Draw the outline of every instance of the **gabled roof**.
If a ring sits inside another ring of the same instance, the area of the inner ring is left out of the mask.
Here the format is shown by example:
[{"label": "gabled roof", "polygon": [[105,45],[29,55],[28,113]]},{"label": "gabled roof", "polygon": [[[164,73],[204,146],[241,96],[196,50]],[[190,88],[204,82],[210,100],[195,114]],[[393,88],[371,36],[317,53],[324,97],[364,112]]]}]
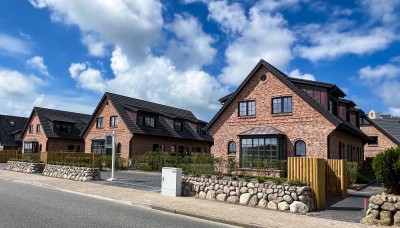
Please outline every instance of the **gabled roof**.
[{"label": "gabled roof", "polygon": [[395,142],[396,142],[396,144],[400,145],[400,117],[391,117],[393,116],[387,117],[382,117],[382,115],[379,115],[383,118],[372,119],[372,120],[368,118],[369,121],[373,123],[376,127],[382,131]]},{"label": "gabled roof", "polygon": [[[95,110],[89,123],[91,122],[105,99],[108,98],[118,113],[121,118],[132,134],[138,134],[187,139],[208,141],[212,143],[213,139],[209,133],[201,134],[196,134],[198,133],[186,124],[183,132],[176,132],[168,122],[168,119],[178,119],[197,124],[207,124],[204,121],[197,119],[191,111],[151,102],[129,97],[108,92],[106,92]],[[147,113],[158,117],[158,121],[155,128],[140,126],[138,126],[128,114],[128,111],[132,111],[140,113]],[[88,125],[81,135],[85,133],[88,128],[89,124]]]},{"label": "gabled roof", "polygon": [[[359,129],[346,121],[343,120],[332,114],[306,93],[293,83],[296,81],[319,83],[319,82],[291,78],[264,60],[262,58],[245,79],[239,86],[233,94],[229,98],[205,128],[207,131],[210,127],[229,105],[251,78],[256,71],[257,71],[259,67],[263,66],[265,67],[282,82],[288,87],[294,91],[297,95],[303,98],[306,102],[330,121],[339,129],[343,129],[359,136],[365,141],[369,141],[372,140]],[[323,83],[331,86],[332,84],[327,83]]]},{"label": "gabled roof", "polygon": [[21,132],[26,124],[29,118],[23,117],[4,115],[0,115],[0,145],[5,146],[21,146],[21,144],[20,140],[14,140],[14,134]]},{"label": "gabled roof", "polygon": [[[91,115],[79,113],[65,111],[38,107],[34,107],[27,123],[24,129],[23,134],[27,131],[30,120],[33,118],[34,113],[36,113],[42,126],[42,128],[47,138],[52,138],[75,139],[82,139],[81,133],[88,123],[91,117]],[[53,129],[54,122],[58,122],[69,123],[73,125],[71,133],[56,133]]]}]

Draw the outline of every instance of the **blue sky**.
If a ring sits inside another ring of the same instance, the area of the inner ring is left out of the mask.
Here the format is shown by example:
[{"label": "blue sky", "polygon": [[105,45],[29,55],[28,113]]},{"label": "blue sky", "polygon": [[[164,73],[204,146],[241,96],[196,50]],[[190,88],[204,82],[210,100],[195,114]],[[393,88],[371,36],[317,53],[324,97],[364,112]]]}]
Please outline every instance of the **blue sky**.
[{"label": "blue sky", "polygon": [[0,6],[0,113],[5,114],[28,116],[34,106],[39,106],[86,113],[92,113],[103,93],[107,91],[192,110],[200,119],[209,120],[220,107],[218,99],[235,89],[261,58],[269,62],[290,76],[334,83],[345,91],[348,99],[352,99],[365,111],[373,110],[400,115],[400,14],[400,0],[336,1],[287,0],[241,1],[178,0],[174,1],[132,0],[99,1],[93,0],[2,0]]}]

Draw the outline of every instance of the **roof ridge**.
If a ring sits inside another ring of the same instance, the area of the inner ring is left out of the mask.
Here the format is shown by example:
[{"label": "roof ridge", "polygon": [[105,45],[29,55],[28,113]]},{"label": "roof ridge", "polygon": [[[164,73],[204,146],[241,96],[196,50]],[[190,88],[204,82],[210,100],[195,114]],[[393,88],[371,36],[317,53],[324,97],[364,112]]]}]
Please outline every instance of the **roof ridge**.
[{"label": "roof ridge", "polygon": [[35,105],[34,109],[36,110],[37,109],[41,110],[39,109],[48,110],[60,112],[62,112],[74,114],[83,115],[91,116],[91,114],[81,113],[71,111],[67,111],[58,109],[53,109],[41,107],[36,107]]}]

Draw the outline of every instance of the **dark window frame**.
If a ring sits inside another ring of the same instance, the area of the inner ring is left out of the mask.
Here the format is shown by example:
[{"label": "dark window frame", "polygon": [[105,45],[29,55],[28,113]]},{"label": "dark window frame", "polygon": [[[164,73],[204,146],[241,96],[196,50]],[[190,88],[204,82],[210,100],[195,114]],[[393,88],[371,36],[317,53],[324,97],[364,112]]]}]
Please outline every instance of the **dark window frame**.
[{"label": "dark window frame", "polygon": [[53,131],[56,133],[64,133],[71,134],[72,132],[72,128],[73,128],[72,124],[60,122],[55,122],[54,125]]},{"label": "dark window frame", "polygon": [[110,119],[110,127],[114,128],[118,127],[118,116],[111,116]]},{"label": "dark window frame", "polygon": [[[271,113],[274,114],[288,114],[293,112],[293,100],[292,96],[283,96],[281,97],[275,97],[271,99]],[[289,99],[290,103],[290,109],[288,105],[287,109],[285,111],[285,104],[289,104],[286,102],[285,103],[285,99]],[[278,103],[280,107],[275,107],[275,105],[278,105]],[[277,102],[273,102],[275,101],[279,101],[279,103]]]},{"label": "dark window frame", "polygon": [[41,133],[42,125],[41,124],[37,124],[36,129],[36,133]]},{"label": "dark window frame", "polygon": [[[228,155],[236,155],[237,147],[236,148],[236,143],[233,141],[229,141],[228,144]],[[232,145],[233,147],[233,148],[231,147]]]},{"label": "dark window frame", "polygon": [[[305,142],[303,141],[305,140],[300,140],[302,139],[298,140],[294,143],[294,149],[296,158],[297,157],[306,157],[307,153],[306,152],[307,150],[306,149],[307,147]],[[303,149],[299,147],[301,143],[304,144],[304,154],[300,154],[298,153],[298,149]]]},{"label": "dark window frame", "polygon": [[157,128],[157,117],[149,115],[145,115],[139,114],[141,115],[138,115],[137,125],[139,126],[146,127]]},{"label": "dark window frame", "polygon": [[[255,117],[256,115],[256,101],[254,100],[244,100],[246,101],[242,101],[238,102],[238,116],[241,117],[247,117],[245,116],[251,117]],[[243,113],[241,107],[245,108],[244,112]],[[244,106],[241,105],[244,104]]]},{"label": "dark window frame", "polygon": [[30,125],[29,128],[29,133],[33,133],[33,125]]},{"label": "dark window frame", "polygon": [[96,128],[100,128],[98,129],[104,128],[104,118],[102,117],[98,117],[96,120]]},{"label": "dark window frame", "polygon": [[369,146],[378,146],[379,145],[378,136],[369,136],[372,140],[373,138],[373,142],[368,143]]},{"label": "dark window frame", "polygon": [[[276,160],[276,161],[284,159],[285,149],[284,137],[276,135],[278,136],[273,135],[269,136],[260,135],[253,135],[251,136],[246,136],[240,137],[240,145],[239,143],[240,149],[240,167],[246,168],[257,167],[256,162],[263,159],[272,160]],[[260,138],[263,143],[260,145]],[[248,143],[251,142],[251,144]]]},{"label": "dark window frame", "polygon": [[183,132],[184,127],[184,123],[185,124],[183,120],[175,120],[174,123],[174,130],[177,132]]}]

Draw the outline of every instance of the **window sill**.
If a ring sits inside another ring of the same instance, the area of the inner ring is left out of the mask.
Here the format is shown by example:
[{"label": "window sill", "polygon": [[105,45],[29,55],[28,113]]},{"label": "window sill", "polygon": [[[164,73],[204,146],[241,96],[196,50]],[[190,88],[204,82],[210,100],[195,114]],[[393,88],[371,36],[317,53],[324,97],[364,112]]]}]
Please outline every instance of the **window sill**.
[{"label": "window sill", "polygon": [[280,113],[272,114],[272,117],[289,116],[293,116],[293,115],[292,111],[291,113]]},{"label": "window sill", "polygon": [[254,115],[252,116],[238,116],[239,119],[249,119],[256,118],[256,116]]},{"label": "window sill", "polygon": [[110,128],[118,128],[118,126],[110,126]]},{"label": "window sill", "polygon": [[96,129],[103,129],[103,127],[96,127]]},{"label": "window sill", "polygon": [[379,145],[368,145],[368,147],[379,147]]},{"label": "window sill", "polygon": [[236,157],[236,154],[228,154],[228,157],[232,157],[230,158],[235,157]]}]

